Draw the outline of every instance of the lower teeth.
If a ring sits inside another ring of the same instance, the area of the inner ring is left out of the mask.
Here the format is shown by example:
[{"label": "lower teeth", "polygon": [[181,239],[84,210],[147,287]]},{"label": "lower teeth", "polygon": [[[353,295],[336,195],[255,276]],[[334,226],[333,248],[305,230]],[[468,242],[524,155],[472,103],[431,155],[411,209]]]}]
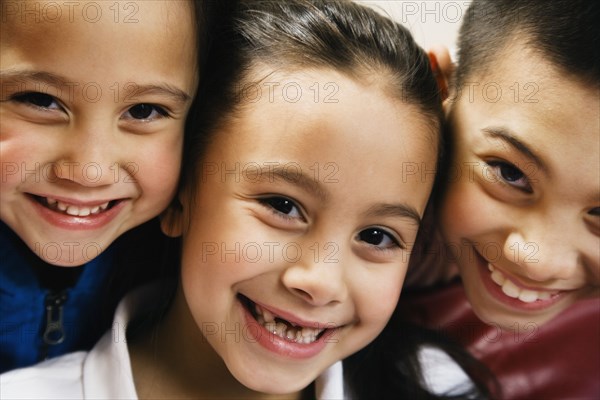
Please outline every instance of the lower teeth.
[{"label": "lower teeth", "polygon": [[317,337],[313,335],[303,336],[302,333],[302,329],[291,327],[282,322],[264,322],[260,316],[258,316],[257,321],[268,331],[272,334],[292,342],[308,344],[313,342],[317,340]]},{"label": "lower teeth", "polygon": [[[317,334],[309,334],[305,336],[302,336],[303,328],[299,327],[291,326],[291,324],[282,322],[280,318],[276,318],[280,321],[273,320],[267,322],[262,315],[256,312],[251,312],[258,323],[264,327],[269,332],[274,335],[292,342],[307,344],[315,342],[323,330],[322,330]],[[248,299],[247,305],[250,310],[255,309],[256,305],[254,304]]]}]

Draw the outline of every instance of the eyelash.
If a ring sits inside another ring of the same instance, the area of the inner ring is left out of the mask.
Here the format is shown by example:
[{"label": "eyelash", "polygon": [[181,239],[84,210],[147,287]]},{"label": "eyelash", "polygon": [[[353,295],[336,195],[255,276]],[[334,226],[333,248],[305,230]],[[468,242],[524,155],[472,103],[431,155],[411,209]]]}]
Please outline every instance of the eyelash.
[{"label": "eyelash", "polygon": [[[40,110],[64,110],[59,101],[52,96],[41,92],[22,92],[11,95],[11,100]],[[130,106],[124,114],[129,114],[130,117],[126,117],[123,119],[128,119],[145,122],[163,118],[169,118],[172,116],[163,107],[150,103],[140,103]],[[145,117],[136,118],[131,114],[132,110],[141,108],[142,107],[150,107],[150,114]],[[35,103],[43,103],[49,101],[51,105],[41,105]],[[56,107],[50,107],[55,103],[56,103]],[[152,117],[156,112],[156,116]]]},{"label": "eyelash", "polygon": [[[508,162],[502,161],[487,161],[487,165],[492,168],[497,177],[502,180],[505,184],[527,193],[532,193],[533,191],[529,180],[524,172],[514,165]],[[516,172],[519,176],[517,180],[513,178],[505,176],[509,172],[515,174]],[[521,185],[517,182],[521,180],[525,180]],[[507,171],[508,168],[511,171]]]},{"label": "eyelash", "polygon": [[[150,121],[155,119],[166,118],[170,118],[170,115],[164,108],[154,104],[148,103],[140,103],[132,106],[128,109],[126,113],[132,116],[131,120],[132,119],[139,121]],[[158,117],[151,118],[147,117],[143,118],[134,118],[131,112],[134,108],[138,108],[143,106],[147,106],[151,107],[151,111],[150,115],[152,115],[155,111],[158,115]]]},{"label": "eyelash", "polygon": [[[31,107],[38,109],[45,110],[62,109],[62,107],[58,101],[52,96],[44,93],[36,92],[23,92],[11,95],[11,100],[12,100],[18,103],[25,104]],[[43,99],[44,100],[49,100],[54,103],[58,104],[56,108],[51,108],[48,106],[37,104],[35,102]]]}]

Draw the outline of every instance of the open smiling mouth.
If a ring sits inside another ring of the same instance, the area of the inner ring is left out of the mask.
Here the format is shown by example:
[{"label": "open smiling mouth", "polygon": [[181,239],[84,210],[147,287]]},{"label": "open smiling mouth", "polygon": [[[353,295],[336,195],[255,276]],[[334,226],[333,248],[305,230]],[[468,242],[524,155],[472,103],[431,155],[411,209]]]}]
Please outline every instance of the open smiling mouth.
[{"label": "open smiling mouth", "polygon": [[277,336],[290,342],[302,344],[310,344],[315,342],[323,336],[327,331],[331,331],[331,328],[327,328],[305,327],[291,322],[265,309],[248,298],[240,294],[238,296],[242,304],[260,325],[264,327],[267,331]]},{"label": "open smiling mouth", "polygon": [[92,215],[98,215],[112,208],[122,200],[114,200],[97,204],[92,206],[76,205],[67,203],[48,197],[43,197],[35,195],[30,195],[36,202],[53,211],[66,215],[78,217],[86,217]]}]

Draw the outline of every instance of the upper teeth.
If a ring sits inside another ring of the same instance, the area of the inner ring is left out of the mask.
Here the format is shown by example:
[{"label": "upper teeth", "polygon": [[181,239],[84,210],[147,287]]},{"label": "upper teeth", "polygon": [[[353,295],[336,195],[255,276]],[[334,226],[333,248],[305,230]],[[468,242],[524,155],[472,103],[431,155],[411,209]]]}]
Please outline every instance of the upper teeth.
[{"label": "upper teeth", "polygon": [[69,215],[74,216],[87,216],[91,214],[97,214],[107,209],[109,202],[106,202],[102,204],[90,207],[86,206],[78,206],[62,202],[52,198],[47,197],[46,200],[49,207],[55,210],[61,211]]},{"label": "upper teeth", "polygon": [[506,278],[502,272],[496,269],[490,264],[488,262],[488,268],[491,272],[491,278],[495,283],[501,287],[503,293],[512,298],[516,298],[526,303],[531,303],[540,300],[546,300],[551,299],[552,293],[547,291],[539,291],[528,289],[522,289],[515,285],[511,280]]},{"label": "upper teeth", "polygon": [[298,326],[290,323],[292,327],[282,322],[275,322],[275,316],[271,312],[255,304],[255,309],[257,316],[257,321],[271,333],[287,340],[295,342],[308,344],[316,341],[318,336],[324,329],[311,328]]}]

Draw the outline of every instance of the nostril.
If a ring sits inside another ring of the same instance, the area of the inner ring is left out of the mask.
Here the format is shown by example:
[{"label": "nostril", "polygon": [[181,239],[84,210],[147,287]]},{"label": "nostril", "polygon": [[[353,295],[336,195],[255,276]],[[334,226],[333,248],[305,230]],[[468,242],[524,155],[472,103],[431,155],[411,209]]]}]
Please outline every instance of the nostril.
[{"label": "nostril", "polygon": [[303,299],[310,301],[312,301],[312,296],[306,291],[301,289],[295,288],[293,288],[293,292]]}]

